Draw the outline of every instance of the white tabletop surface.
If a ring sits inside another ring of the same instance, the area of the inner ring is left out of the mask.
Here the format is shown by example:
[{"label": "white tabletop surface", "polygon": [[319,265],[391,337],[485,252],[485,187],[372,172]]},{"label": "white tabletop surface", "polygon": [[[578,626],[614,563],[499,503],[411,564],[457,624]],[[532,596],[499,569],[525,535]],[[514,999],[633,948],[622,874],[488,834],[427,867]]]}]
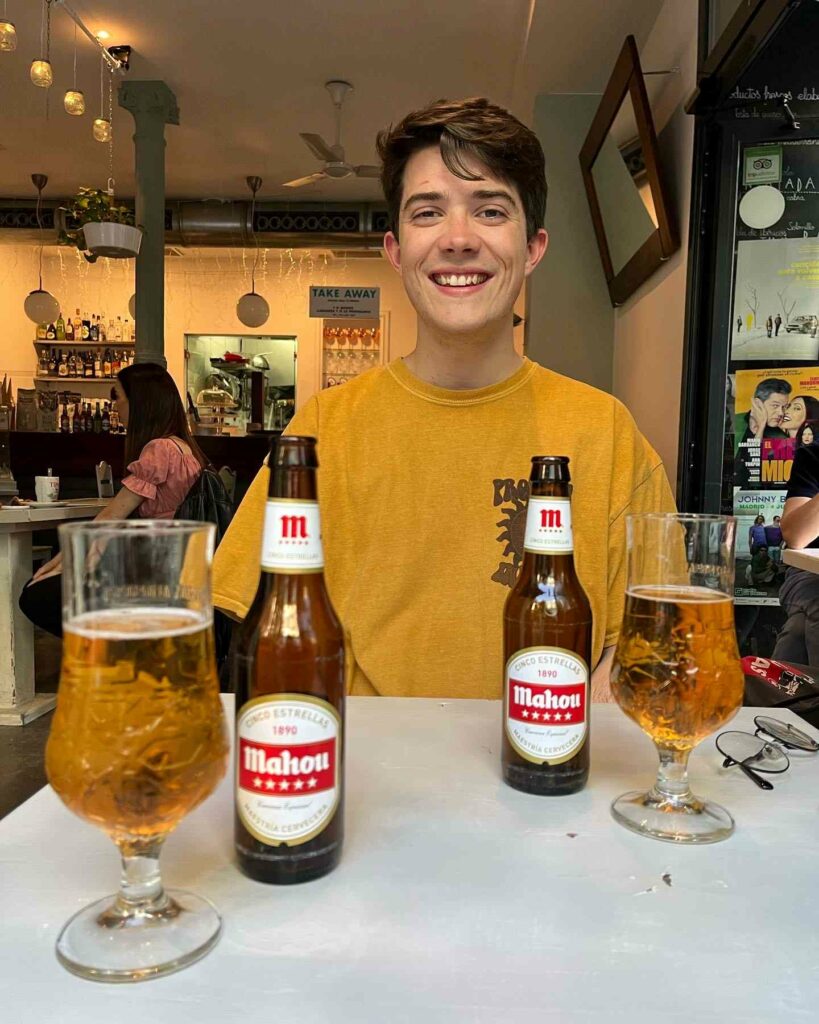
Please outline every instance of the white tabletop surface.
[{"label": "white tabletop surface", "polygon": [[44,529],[49,527],[43,524],[57,523],[74,519],[91,518],[107,506],[110,499],[85,498],[81,499],[69,499],[53,503],[38,503],[30,505],[0,507],[0,532],[8,532],[15,527],[24,529]]},{"label": "white tabletop surface", "polygon": [[815,573],[819,573],[819,549],[805,548],[807,549],[785,549],[782,553],[783,562],[789,565]]},{"label": "white tabletop surface", "polygon": [[[211,898],[224,914],[225,930],[219,946],[201,962],[175,975],[127,987],[82,981],[59,967],[52,948],[61,925],[78,908],[117,886],[119,860],[105,836],[70,814],[48,787],[0,822],[0,1019],[11,1024],[172,1024],[271,1021],[275,1024],[501,1022],[717,1024],[815,1022],[819,1016],[819,929],[816,925],[818,758],[795,763],[763,793],[736,771],[722,770],[711,740],[692,757],[694,788],[730,807],[738,823],[734,837],[710,847],[679,847],[635,836],[612,822],[608,808],[613,796],[651,781],[656,761],[651,743],[614,705],[593,707],[593,772],[587,789],[572,797],[542,798],[517,793],[503,784],[499,773],[500,709],[497,702],[360,698],[349,701],[346,845],[340,868],[319,881],[281,889],[246,880],[233,865],[230,779],[171,836],[162,858],[166,883],[190,888]],[[731,727],[750,726],[754,711],[744,708]]]}]

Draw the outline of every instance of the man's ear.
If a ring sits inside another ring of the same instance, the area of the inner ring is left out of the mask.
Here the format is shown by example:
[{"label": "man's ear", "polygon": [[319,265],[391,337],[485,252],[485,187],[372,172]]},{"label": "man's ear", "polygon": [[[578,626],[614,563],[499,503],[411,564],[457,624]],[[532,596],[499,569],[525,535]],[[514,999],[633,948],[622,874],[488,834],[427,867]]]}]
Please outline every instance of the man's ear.
[{"label": "man's ear", "polygon": [[400,253],[400,245],[398,239],[392,231],[388,231],[385,235],[383,244],[385,253],[388,260],[395,270],[400,273],[401,266]]},{"label": "man's ear", "polygon": [[537,232],[527,243],[527,256],[525,268],[525,276],[529,276],[542,259],[548,246],[549,237],[545,229],[541,228]]}]

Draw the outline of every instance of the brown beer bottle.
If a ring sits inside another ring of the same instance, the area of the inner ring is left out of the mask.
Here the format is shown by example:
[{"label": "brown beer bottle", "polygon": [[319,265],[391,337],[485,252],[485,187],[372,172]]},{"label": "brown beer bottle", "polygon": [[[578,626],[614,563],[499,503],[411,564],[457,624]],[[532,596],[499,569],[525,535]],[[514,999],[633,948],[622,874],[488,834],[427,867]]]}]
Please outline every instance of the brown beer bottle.
[{"label": "brown beer bottle", "polygon": [[560,795],[576,792],[586,784],[589,771],[590,662],[592,641],[592,617],[589,602],[575,572],[571,516],[569,458],[564,456],[535,456],[532,461],[524,545],[524,557],[519,576],[506,601],[504,611],[504,678],[502,760],[504,780],[515,789],[538,795]]},{"label": "brown beer bottle", "polygon": [[345,684],[343,631],[325,588],[316,481],[316,440],[311,437],[283,436],[271,442],[270,478],[261,555],[261,574],[257,594],[240,631],[233,664],[236,695],[236,813],[235,840],[239,866],[247,876],[263,882],[285,884],[312,880],[334,869],[340,858],[343,836],[343,772]]}]

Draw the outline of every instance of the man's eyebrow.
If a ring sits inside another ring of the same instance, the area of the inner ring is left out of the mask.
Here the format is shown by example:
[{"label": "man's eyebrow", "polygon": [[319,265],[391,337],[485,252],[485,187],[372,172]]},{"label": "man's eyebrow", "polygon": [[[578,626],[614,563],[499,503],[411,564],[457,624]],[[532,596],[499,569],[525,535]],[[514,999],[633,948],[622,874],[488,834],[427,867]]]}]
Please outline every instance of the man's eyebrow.
[{"label": "man's eyebrow", "polygon": [[403,210],[415,203],[422,202],[440,202],[445,198],[444,193],[433,191],[428,192],[417,192],[408,197],[403,204]]},{"label": "man's eyebrow", "polygon": [[[517,209],[518,204],[512,194],[505,190],[491,189],[478,189],[471,194],[471,198],[479,201],[496,200],[505,201]],[[431,191],[427,192],[418,192],[411,195],[404,201],[403,206],[404,210],[416,203],[431,202],[440,202],[446,199],[446,194],[438,191]]]}]

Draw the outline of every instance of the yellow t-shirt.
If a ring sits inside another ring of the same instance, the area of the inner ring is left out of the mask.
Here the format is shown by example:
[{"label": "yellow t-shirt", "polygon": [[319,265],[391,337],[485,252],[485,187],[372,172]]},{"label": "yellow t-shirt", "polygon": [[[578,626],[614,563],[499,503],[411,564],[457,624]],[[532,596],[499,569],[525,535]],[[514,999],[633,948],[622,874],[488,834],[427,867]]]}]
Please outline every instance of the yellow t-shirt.
[{"label": "yellow t-shirt", "polygon": [[[610,395],[527,361],[502,383],[478,389],[448,390],[419,381],[399,360],[313,397],[289,424],[288,433],[317,436],[320,467],[318,481],[328,591],[346,630],[354,661],[351,694],[430,697],[499,698],[502,693],[502,609],[521,561],[531,456],[541,454],[569,455],[571,463],[575,565],[593,611],[593,665],[617,637],[622,615],[625,580],[625,513],[674,510],[674,503],[660,459],[638,431],[628,411]],[[217,606],[244,617],[256,591],[263,516],[269,472],[262,466],[217,551],[214,566],[214,599]]]}]

